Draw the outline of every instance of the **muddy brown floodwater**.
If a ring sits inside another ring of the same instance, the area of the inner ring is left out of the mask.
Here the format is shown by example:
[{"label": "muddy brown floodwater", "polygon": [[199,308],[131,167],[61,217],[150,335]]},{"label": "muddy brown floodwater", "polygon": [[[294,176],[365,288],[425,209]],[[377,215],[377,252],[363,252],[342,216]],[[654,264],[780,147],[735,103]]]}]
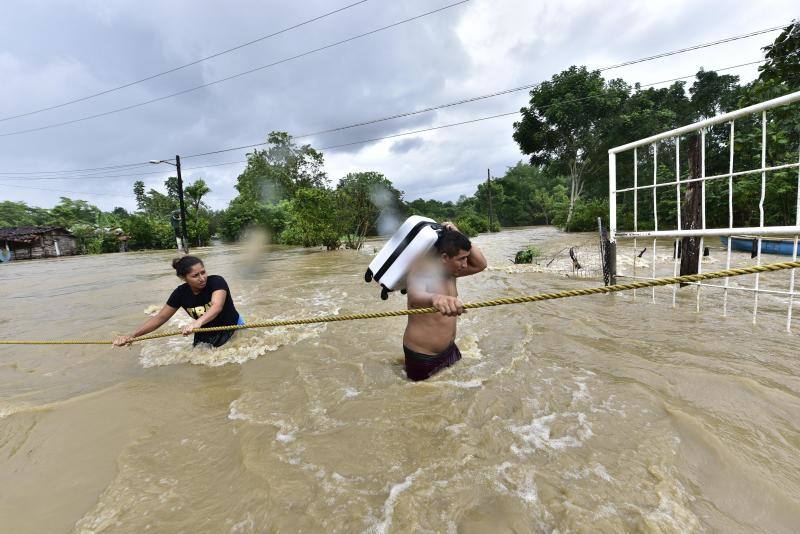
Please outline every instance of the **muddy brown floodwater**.
[{"label": "muddy brown floodwater", "polygon": [[[0,523],[2,532],[297,532],[796,532],[800,521],[800,344],[797,333],[785,333],[786,297],[761,295],[758,325],[751,324],[752,293],[729,296],[729,317],[721,317],[721,290],[703,288],[701,313],[695,312],[695,287],[682,289],[673,309],[671,287],[636,294],[603,295],[471,311],[460,320],[458,340],[465,359],[426,383],[407,383],[402,367],[403,318],[241,332],[221,350],[192,349],[188,338],[166,338],[123,349],[100,346],[17,346],[0,348]],[[145,319],[145,310],[162,304],[178,281],[170,271],[170,252],[148,252],[16,262],[0,266],[0,338],[110,338],[114,332],[128,332]],[[328,252],[276,247],[220,246],[193,251],[204,258],[209,271],[226,277],[241,314],[249,321],[403,308],[399,294],[382,303],[375,285],[362,282],[376,241],[361,252]],[[514,251],[534,243],[547,255],[582,242],[586,258],[594,248],[593,234],[567,235],[550,228],[524,228],[476,238],[491,263],[487,271],[459,282],[464,302],[598,285],[599,279],[564,277],[561,258],[546,268],[511,265]],[[762,275],[760,284],[786,290],[789,273]],[[725,265],[722,247],[714,243],[705,271]],[[672,273],[670,256],[656,257],[658,273]],[[632,249],[625,244],[619,264],[629,271]],[[189,321],[181,312],[164,327],[173,329]]]}]

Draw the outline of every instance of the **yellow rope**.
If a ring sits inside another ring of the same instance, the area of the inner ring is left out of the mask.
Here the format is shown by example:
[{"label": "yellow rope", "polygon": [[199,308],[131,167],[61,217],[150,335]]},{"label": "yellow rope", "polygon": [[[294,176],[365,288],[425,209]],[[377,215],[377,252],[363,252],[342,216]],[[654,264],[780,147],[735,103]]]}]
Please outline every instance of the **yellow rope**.
[{"label": "yellow rope", "polygon": [[[691,282],[698,282],[712,279],[791,269],[800,267],[800,261],[791,261],[740,268],[734,268],[706,273],[664,278],[583,289],[579,289],[510,298],[503,298],[487,301],[464,304],[465,310],[504,305],[534,302],[597,294],[604,294],[629,290]],[[439,312],[435,307],[357,314],[327,316],[277,321],[256,322],[240,325],[200,328],[192,332],[213,332],[254,328],[260,328],[382,318],[434,313]],[[108,340],[0,340],[0,345],[107,345],[113,342]],[[179,335],[183,333],[179,330],[145,335],[134,338],[132,342],[148,340]]]}]

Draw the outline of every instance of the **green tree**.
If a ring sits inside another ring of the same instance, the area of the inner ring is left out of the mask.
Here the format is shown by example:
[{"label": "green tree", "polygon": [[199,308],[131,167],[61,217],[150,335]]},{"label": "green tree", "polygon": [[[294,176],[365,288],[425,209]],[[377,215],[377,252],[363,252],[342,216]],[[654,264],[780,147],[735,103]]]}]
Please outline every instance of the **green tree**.
[{"label": "green tree", "polygon": [[144,181],[138,180],[134,182],[133,190],[137,204],[137,208],[142,211],[146,210],[147,205],[146,203],[146,199]]},{"label": "green tree", "polygon": [[40,226],[46,223],[50,217],[48,211],[41,208],[28,206],[25,202],[0,201],[0,228],[7,227],[34,226]]},{"label": "green tree", "polygon": [[228,207],[220,214],[219,227],[222,234],[227,240],[236,240],[241,236],[242,232],[253,226],[258,226],[268,231],[273,237],[273,241],[281,241],[280,235],[288,227],[290,219],[290,201],[285,200],[277,203],[263,203],[239,195],[230,202]]},{"label": "green tree", "polygon": [[326,186],[328,180],[323,168],[324,160],[322,153],[307,145],[297,146],[287,132],[271,132],[267,138],[267,148],[249,154],[244,172],[238,177],[236,187],[240,195],[259,202],[276,203],[284,199],[291,199],[295,191],[300,188],[320,188]]},{"label": "green tree", "polygon": [[185,197],[190,206],[195,212],[199,211],[202,207],[206,207],[202,200],[204,196],[212,191],[202,179],[198,179],[192,184],[185,188]]},{"label": "green tree", "polygon": [[328,250],[336,250],[341,245],[342,222],[336,210],[337,205],[335,192],[327,189],[317,188],[301,188],[295,191],[294,199],[290,202],[291,222],[289,226],[282,234],[283,238],[287,244],[299,244],[305,247],[324,245]]},{"label": "green tree", "polygon": [[[323,154],[309,145],[298,146],[293,141],[290,135],[284,132],[271,132],[267,138],[267,148],[248,154],[246,167],[237,179],[236,187],[238,194],[221,217],[221,229],[226,238],[235,239],[248,227],[253,225],[262,226],[276,236],[288,228],[290,218],[288,201],[293,200],[296,192],[301,189],[323,189],[327,184],[328,180],[323,167]],[[286,237],[293,240],[296,233]]]},{"label": "green tree", "polygon": [[75,200],[65,197],[60,197],[60,202],[55,207],[51,209],[48,224],[69,228],[78,224],[83,224],[92,226],[96,225],[98,217],[100,213],[100,209],[84,200]]},{"label": "green tree", "polygon": [[117,217],[120,221],[130,216],[130,214],[124,208],[120,207],[116,207],[112,210],[112,214]]},{"label": "green tree", "polygon": [[197,243],[200,247],[210,239],[209,224],[208,207],[203,203],[202,198],[211,191],[211,190],[202,179],[198,179],[192,184],[185,188],[185,195],[190,207],[191,212],[189,221],[194,231],[194,237]]},{"label": "green tree", "polygon": [[178,203],[179,201],[179,191],[178,180],[176,176],[171,176],[166,179],[164,183],[167,193],[167,197],[169,197],[173,202]]},{"label": "green tree", "polygon": [[347,248],[359,250],[369,232],[374,233],[377,220],[381,212],[394,213],[401,204],[402,200],[402,193],[393,187],[393,183],[382,174],[377,172],[350,173],[340,180],[336,190],[337,215],[342,225]]},{"label": "green tree", "polygon": [[788,25],[771,45],[766,46],[763,50],[765,54],[765,63],[759,67],[759,77],[753,88],[760,99],[774,98],[800,89],[800,22],[794,21]]},{"label": "green tree", "polygon": [[601,171],[607,163],[608,142],[615,129],[615,118],[628,95],[630,88],[621,80],[605,81],[599,71],[589,71],[584,67],[574,66],[538,86],[530,92],[530,105],[521,109],[522,119],[514,124],[514,138],[523,153],[529,156],[532,165],[547,165],[552,171],[569,177],[569,204],[565,227],[570,227],[575,204],[583,195],[587,181],[598,182],[606,180]]},{"label": "green tree", "polygon": [[122,227],[125,232],[130,238],[129,245],[131,249],[174,249],[176,245],[174,233],[167,219],[142,213],[137,213],[122,221]]},{"label": "green tree", "polygon": [[441,201],[433,199],[423,199],[419,198],[404,204],[404,210],[407,215],[418,215],[427,217],[439,221],[452,220],[456,219],[458,207],[451,201]]}]

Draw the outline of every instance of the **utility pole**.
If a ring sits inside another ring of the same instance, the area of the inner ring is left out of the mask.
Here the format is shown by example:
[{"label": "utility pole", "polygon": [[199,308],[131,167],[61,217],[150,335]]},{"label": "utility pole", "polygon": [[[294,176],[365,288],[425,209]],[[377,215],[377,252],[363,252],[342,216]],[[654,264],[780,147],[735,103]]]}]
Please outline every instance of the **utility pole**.
[{"label": "utility pole", "polygon": [[[188,241],[188,234],[186,224],[186,212],[184,198],[183,185],[181,171],[180,156],[176,154],[175,163],[167,160],[150,160],[150,163],[155,164],[159,164],[163,163],[175,166],[177,170],[178,194],[179,199],[180,217],[181,221],[180,228],[180,240],[182,244],[182,248],[185,254],[189,254]],[[178,233],[178,229],[176,229],[176,234]]]},{"label": "utility pole", "polygon": [[487,169],[487,186],[489,202],[489,232],[492,232],[493,222],[493,212],[492,197],[491,182],[490,169]]},{"label": "utility pole", "polygon": [[180,156],[176,154],[176,163],[178,186],[179,203],[181,214],[181,224],[183,248],[185,254],[189,254],[188,241],[188,235],[186,223],[187,218],[184,199],[183,183],[182,181]]}]

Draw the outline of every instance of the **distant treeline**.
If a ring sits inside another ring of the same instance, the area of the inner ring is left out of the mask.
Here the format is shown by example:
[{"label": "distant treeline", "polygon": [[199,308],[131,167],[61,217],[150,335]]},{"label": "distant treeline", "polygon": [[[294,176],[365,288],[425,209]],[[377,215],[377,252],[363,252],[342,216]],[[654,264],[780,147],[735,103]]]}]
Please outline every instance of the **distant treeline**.
[{"label": "distant treeline", "polygon": [[[758,102],[800,90],[800,23],[787,27],[772,45],[764,48],[765,60],[755,81],[742,85],[736,76],[701,70],[688,88],[683,81],[658,89],[626,84],[622,79],[605,80],[599,72],[573,66],[531,90],[529,105],[520,109],[521,119],[514,124],[513,138],[528,160],[507,169],[504,175],[479,185],[473,196],[463,196],[456,202],[419,199],[408,201],[387,176],[373,171],[350,173],[333,184],[324,169],[324,154],[310,145],[297,145],[286,132],[270,132],[264,149],[251,152],[236,185],[237,195],[224,210],[211,210],[203,200],[211,189],[200,179],[185,187],[189,239],[191,245],[206,245],[215,234],[227,240],[239,239],[250,227],[268,231],[273,242],[292,245],[359,248],[367,236],[386,231],[407,215],[420,214],[439,220],[452,220],[469,235],[510,226],[552,224],[572,232],[595,229],[597,217],[608,217],[608,148]],[[176,239],[169,217],[178,208],[177,179],[172,176],[165,181],[166,195],[137,181],[132,189],[138,207],[132,214],[120,207],[106,213],[85,201],[64,198],[52,209],[33,208],[22,202],[0,202],[0,226],[58,225],[72,230],[86,253],[117,250],[116,227],[128,234],[131,249],[174,248]],[[767,165],[797,163],[800,144],[800,105],[795,104],[770,113],[767,135]],[[797,193],[797,168],[769,172],[766,189],[766,224],[794,225]],[[759,117],[737,121],[735,141],[735,171],[761,167],[761,133]],[[734,225],[751,226],[758,225],[761,179],[759,174],[734,179]],[[729,134],[727,125],[711,128],[706,135],[706,175],[728,173]],[[708,183],[706,191],[707,225],[727,225],[727,180]],[[666,142],[659,144],[658,181],[672,181],[675,176],[675,143]],[[641,149],[637,160],[640,183],[653,180],[653,150]],[[639,229],[645,229],[652,220],[653,198],[643,191],[638,194]],[[659,214],[675,214],[675,190],[664,188],[655,199]],[[689,177],[692,146],[700,146],[689,136],[681,142],[681,179]],[[633,194],[620,198],[618,216],[621,226],[632,227]],[[618,162],[618,188],[633,184],[633,161]],[[490,197],[492,208],[492,229],[489,221]],[[674,224],[667,215],[660,223]]]}]

